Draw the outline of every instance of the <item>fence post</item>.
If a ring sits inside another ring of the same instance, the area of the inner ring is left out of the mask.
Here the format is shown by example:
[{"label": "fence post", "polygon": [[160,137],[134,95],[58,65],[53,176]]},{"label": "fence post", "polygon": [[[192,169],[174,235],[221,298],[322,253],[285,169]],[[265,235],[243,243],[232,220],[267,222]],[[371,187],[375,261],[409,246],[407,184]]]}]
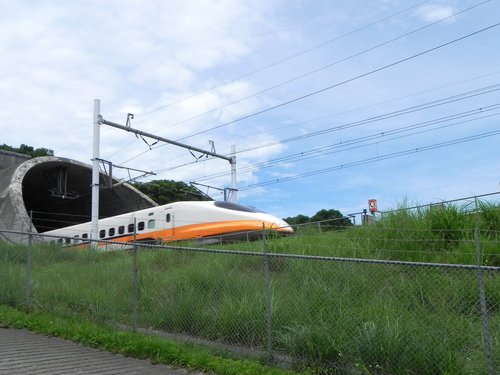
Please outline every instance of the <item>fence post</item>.
[{"label": "fence post", "polygon": [[137,329],[137,321],[138,299],[137,281],[138,271],[137,260],[138,254],[138,250],[136,242],[137,230],[136,224],[138,219],[134,218],[134,224],[133,247],[132,282],[132,329],[135,333]]},{"label": "fence post", "polygon": [[268,248],[266,232],[265,228],[265,224],[263,222],[263,249],[264,271],[265,293],[265,317],[267,340],[267,361],[270,363],[273,359],[273,350],[272,327],[272,316],[271,293],[270,276],[269,263]]},{"label": "fence post", "polygon": [[477,225],[474,232],[475,250],[477,267],[477,278],[478,282],[479,296],[482,319],[482,332],[484,349],[487,367],[488,369],[488,375],[494,375],[493,359],[491,338],[490,336],[489,319],[487,305],[486,300],[484,283],[482,270],[481,267],[481,251],[479,239],[479,234]]},{"label": "fence post", "polygon": [[32,257],[33,236],[32,233],[32,223],[33,215],[31,210],[30,213],[30,219],[28,239],[27,258],[26,265],[26,269],[25,273],[26,273],[25,296],[25,303],[28,308],[32,307],[31,306],[31,279]]}]

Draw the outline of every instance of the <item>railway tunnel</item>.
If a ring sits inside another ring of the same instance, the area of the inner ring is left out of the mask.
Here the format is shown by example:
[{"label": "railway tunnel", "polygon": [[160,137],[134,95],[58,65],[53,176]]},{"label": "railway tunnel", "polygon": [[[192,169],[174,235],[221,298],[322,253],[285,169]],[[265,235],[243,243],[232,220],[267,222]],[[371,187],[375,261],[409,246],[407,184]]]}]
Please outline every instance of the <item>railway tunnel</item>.
[{"label": "railway tunnel", "polygon": [[[42,233],[46,231],[80,223],[91,221],[91,194],[92,166],[78,161],[62,157],[48,156],[33,158],[28,156],[0,150],[0,241],[15,243],[26,242],[27,237],[12,232],[24,232],[32,228],[33,232]],[[152,207],[157,205],[154,201],[127,183],[120,183],[115,179],[110,180],[104,173],[100,173],[100,186],[99,213],[101,218],[117,215],[141,209]]]}]

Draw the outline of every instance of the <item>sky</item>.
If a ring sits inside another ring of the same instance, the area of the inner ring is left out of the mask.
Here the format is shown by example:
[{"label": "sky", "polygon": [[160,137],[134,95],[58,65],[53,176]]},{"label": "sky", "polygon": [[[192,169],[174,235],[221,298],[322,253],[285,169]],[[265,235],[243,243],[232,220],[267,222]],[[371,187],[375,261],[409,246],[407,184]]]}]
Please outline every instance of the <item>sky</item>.
[{"label": "sky", "polygon": [[[369,199],[377,199],[379,210],[390,210],[402,204],[422,204],[500,191],[500,48],[500,2],[496,0],[362,1],[297,0],[89,1],[0,1],[0,135],[0,142],[16,147],[22,144],[53,149],[56,155],[91,164],[92,155],[93,101],[99,98],[103,119],[125,125],[128,113],[134,114],[130,127],[227,156],[233,144],[236,150],[238,202],[285,217],[301,214],[310,216],[322,209],[337,209],[346,214],[364,210]],[[101,124],[100,157],[118,165],[157,173],[139,180],[166,179],[205,184],[219,189],[231,186],[230,165],[226,160],[210,158],[195,152],[147,139]],[[223,199],[220,190],[201,188],[215,199]],[[127,171],[114,169],[115,177],[129,179]]]}]

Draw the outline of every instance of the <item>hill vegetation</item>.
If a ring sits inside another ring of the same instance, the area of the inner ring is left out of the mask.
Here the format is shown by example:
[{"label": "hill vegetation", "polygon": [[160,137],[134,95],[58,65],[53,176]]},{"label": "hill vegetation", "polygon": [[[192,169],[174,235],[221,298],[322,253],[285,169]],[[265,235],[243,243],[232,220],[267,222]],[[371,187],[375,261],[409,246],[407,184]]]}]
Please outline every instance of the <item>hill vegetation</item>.
[{"label": "hill vegetation", "polygon": [[148,196],[160,205],[181,201],[204,201],[211,200],[210,198],[194,187],[183,182],[179,182],[171,180],[155,180],[144,183],[137,183],[131,184],[136,188]]},{"label": "hill vegetation", "polygon": [[28,155],[32,157],[48,156],[52,156],[54,155],[54,151],[46,148],[37,148],[35,149],[34,147],[23,144],[22,144],[17,148],[6,144],[2,144],[1,146],[0,144],[0,149],[12,152]]},{"label": "hill vegetation", "polygon": [[347,227],[352,226],[352,222],[347,218],[339,211],[334,209],[322,209],[315,214],[311,217],[304,215],[300,214],[294,217],[288,217],[283,220],[292,225],[302,225],[310,223],[319,222],[326,222],[323,228],[336,229],[342,229]]}]

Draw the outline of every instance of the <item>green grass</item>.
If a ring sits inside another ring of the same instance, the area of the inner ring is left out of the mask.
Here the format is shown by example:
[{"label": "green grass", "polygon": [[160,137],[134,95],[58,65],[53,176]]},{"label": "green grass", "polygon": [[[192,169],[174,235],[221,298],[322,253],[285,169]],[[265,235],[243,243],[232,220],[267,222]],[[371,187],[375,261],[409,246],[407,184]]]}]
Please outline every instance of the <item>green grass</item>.
[{"label": "green grass", "polygon": [[[486,374],[481,328],[482,324],[476,270],[450,269],[282,258],[271,256],[269,263],[271,278],[272,332],[274,352],[292,358],[296,369],[310,367],[323,374]],[[258,349],[265,352],[266,346],[264,263],[260,254],[245,256],[223,253],[202,253],[183,250],[141,250],[138,259],[138,309],[137,320],[139,327],[190,338],[198,338],[217,344]],[[478,228],[482,265],[498,265],[498,206],[484,205],[480,211],[471,215],[456,207],[444,207],[418,212],[399,211],[385,216],[373,225],[323,233],[316,231],[302,232],[293,237],[270,239],[267,244],[269,252],[347,257],[475,264],[474,228]],[[99,323],[130,326],[132,322],[132,254],[127,251],[101,253],[44,246],[33,249],[32,308],[68,319],[84,319]],[[24,295],[26,248],[4,246],[0,254],[0,303],[15,306],[23,305]],[[500,357],[500,273],[493,271],[483,272],[495,359]],[[262,242],[225,245],[229,248],[262,253],[264,246]]]}]

